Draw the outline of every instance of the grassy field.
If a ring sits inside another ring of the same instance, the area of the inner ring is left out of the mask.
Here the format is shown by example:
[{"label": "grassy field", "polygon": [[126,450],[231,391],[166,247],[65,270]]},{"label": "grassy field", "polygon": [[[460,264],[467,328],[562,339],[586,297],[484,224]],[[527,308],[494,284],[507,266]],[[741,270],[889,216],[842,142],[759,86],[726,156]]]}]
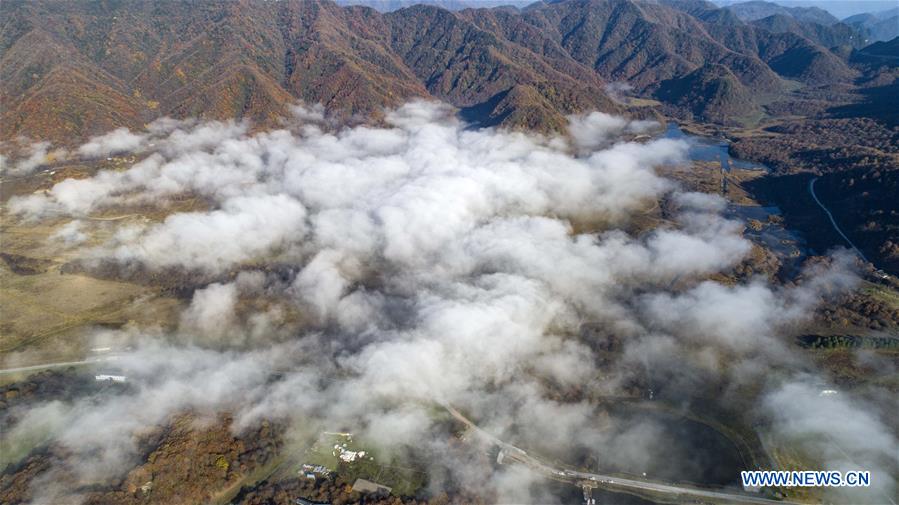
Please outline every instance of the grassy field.
[{"label": "grassy field", "polygon": [[894,309],[899,309],[899,292],[886,286],[871,283],[867,283],[862,289],[862,292],[883,303]]},{"label": "grassy field", "polygon": [[[334,433],[326,432],[306,451],[298,468],[303,464],[320,465],[341,476],[349,483],[360,477],[392,488],[392,493],[396,495],[413,496],[426,484],[426,474],[410,466],[408,462],[403,461],[396,457],[390,458],[381,456],[378,451],[360,442],[349,434]],[[360,456],[350,463],[340,459],[340,449],[336,449],[335,444],[346,451],[365,451],[364,456]]]},{"label": "grassy field", "polygon": [[304,459],[302,463],[313,465],[321,465],[333,472],[337,470],[340,460],[336,451],[333,445],[339,445],[346,444],[349,450],[360,450],[353,442],[352,435],[332,433],[322,433],[313,446],[308,449],[304,455]]},{"label": "grassy field", "polygon": [[660,106],[663,104],[658,101],[653,99],[634,97],[629,97],[625,99],[627,105],[633,107],[651,107]]},{"label": "grassy field", "polygon": [[[78,230],[82,235],[78,242],[67,243],[57,235],[70,223],[69,219],[52,218],[36,221],[10,215],[4,207],[0,225],[0,303],[3,309],[0,324],[0,363],[4,368],[81,359],[91,344],[88,336],[95,327],[116,328],[128,325],[165,327],[175,320],[182,302],[163,293],[159,287],[103,278],[73,271],[66,266],[89,253],[90,249],[103,245],[123,225],[159,220],[173,209],[166,209],[147,215],[143,209],[109,208],[81,218]],[[100,169],[119,169],[127,165],[126,160],[117,158],[110,162],[101,161],[94,165],[64,165],[22,177],[3,179],[3,202],[14,195],[24,195],[36,190],[46,190],[64,177],[80,178],[94,173]],[[190,199],[177,204],[187,208],[202,207],[203,203]]]}]

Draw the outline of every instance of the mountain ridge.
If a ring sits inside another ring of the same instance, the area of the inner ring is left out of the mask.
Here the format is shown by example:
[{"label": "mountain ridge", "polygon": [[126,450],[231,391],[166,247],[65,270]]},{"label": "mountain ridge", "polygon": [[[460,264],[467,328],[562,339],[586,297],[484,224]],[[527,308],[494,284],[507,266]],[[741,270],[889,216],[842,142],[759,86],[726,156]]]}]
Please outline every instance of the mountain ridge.
[{"label": "mountain ridge", "polygon": [[[566,115],[593,110],[644,117],[659,114],[654,109],[628,107],[605,93],[609,83],[625,83],[637,96],[658,99],[712,122],[724,123],[761,110],[757,95],[783,94],[788,78],[810,83],[849,82],[857,75],[846,60],[852,48],[834,52],[820,43],[846,41],[794,20],[777,29],[745,22],[703,0],[569,0],[533,4],[525,8],[464,9],[453,12],[426,4],[383,13],[364,6],[340,6],[328,0],[282,1],[238,0],[230,3],[171,1],[162,6],[147,0],[70,3],[12,0],[3,4],[5,21],[0,28],[0,97],[3,105],[1,139],[11,139],[19,135],[65,143],[119,127],[138,128],[159,116],[251,120],[260,126],[277,125],[291,102],[322,103],[329,113],[342,120],[365,118],[377,122],[386,110],[414,98],[441,99],[463,110],[469,119],[482,124],[551,131],[563,128]],[[703,105],[700,96],[671,92],[690,79],[716,90]]]},{"label": "mountain ridge", "polygon": [[736,14],[741,19],[745,21],[756,21],[774,15],[783,15],[801,21],[811,22],[827,26],[835,24],[839,22],[837,18],[824,9],[815,6],[807,7],[798,6],[794,7],[784,6],[773,2],[769,2],[761,0],[753,0],[728,5],[724,8]]}]

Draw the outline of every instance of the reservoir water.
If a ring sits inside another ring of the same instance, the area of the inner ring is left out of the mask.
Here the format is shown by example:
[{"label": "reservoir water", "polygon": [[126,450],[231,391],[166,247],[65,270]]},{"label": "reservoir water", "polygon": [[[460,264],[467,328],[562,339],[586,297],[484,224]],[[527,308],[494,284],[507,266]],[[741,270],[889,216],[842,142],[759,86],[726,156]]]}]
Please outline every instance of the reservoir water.
[{"label": "reservoir water", "polygon": [[[728,217],[746,222],[754,221],[753,226],[748,226],[744,232],[745,237],[770,250],[783,260],[793,263],[805,257],[806,247],[804,239],[796,232],[784,228],[780,223],[781,210],[775,206],[742,205],[730,203],[724,214]],[[689,143],[688,158],[694,161],[712,162],[719,161],[723,171],[728,172],[734,169],[769,171],[768,167],[759,163],[732,157],[729,152],[729,144],[726,140],[689,134],[682,129],[674,122],[668,124],[662,137],[683,140]]]},{"label": "reservoir water", "polygon": [[689,143],[688,157],[692,160],[699,161],[720,161],[722,168],[728,171],[732,168],[751,170],[769,170],[765,165],[750,161],[733,158],[728,151],[729,144],[726,140],[692,135],[684,132],[676,123],[670,122],[667,126],[662,138],[683,140]]}]

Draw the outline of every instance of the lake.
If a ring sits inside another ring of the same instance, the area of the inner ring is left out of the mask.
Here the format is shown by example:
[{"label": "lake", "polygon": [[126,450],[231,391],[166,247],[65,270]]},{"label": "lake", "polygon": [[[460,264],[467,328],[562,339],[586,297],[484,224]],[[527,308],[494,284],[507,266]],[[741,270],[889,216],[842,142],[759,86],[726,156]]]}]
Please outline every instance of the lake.
[{"label": "lake", "polygon": [[689,145],[688,158],[697,161],[720,161],[722,167],[728,172],[732,168],[751,170],[761,170],[768,171],[768,167],[762,164],[732,157],[729,153],[729,144],[727,140],[693,135],[685,132],[675,122],[669,122],[662,138],[685,140]]},{"label": "lake", "polygon": [[[760,223],[759,229],[747,227],[744,232],[745,237],[770,250],[787,263],[794,263],[804,258],[807,253],[805,243],[801,235],[794,231],[786,229],[778,222],[769,222],[769,216],[782,216],[782,211],[775,206],[741,205],[730,203],[724,214],[728,217],[746,222],[752,218]],[[670,122],[661,138],[680,139],[689,143],[688,158],[694,161],[712,162],[719,161],[723,169],[728,173],[733,168],[748,170],[770,170],[764,165],[759,163],[732,157],[728,151],[729,142],[723,139],[693,135],[682,130],[676,123]]]}]

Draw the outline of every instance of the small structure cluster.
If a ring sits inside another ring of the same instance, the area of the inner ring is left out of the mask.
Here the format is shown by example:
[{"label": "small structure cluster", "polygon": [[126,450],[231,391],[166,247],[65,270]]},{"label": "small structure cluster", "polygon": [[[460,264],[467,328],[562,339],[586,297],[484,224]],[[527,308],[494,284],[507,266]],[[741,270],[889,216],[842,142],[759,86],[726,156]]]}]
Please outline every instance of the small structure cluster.
[{"label": "small structure cluster", "polygon": [[345,443],[343,444],[335,444],[333,454],[339,457],[342,461],[347,462],[352,462],[359,458],[365,457],[366,451],[352,451],[347,448],[347,444]]},{"label": "small structure cluster", "polygon": [[303,464],[300,472],[304,477],[308,479],[315,480],[319,476],[325,477],[331,473],[324,465],[319,465]]},{"label": "small structure cluster", "polygon": [[106,382],[126,382],[127,379],[126,376],[114,375],[101,374],[95,376],[95,381]]}]

